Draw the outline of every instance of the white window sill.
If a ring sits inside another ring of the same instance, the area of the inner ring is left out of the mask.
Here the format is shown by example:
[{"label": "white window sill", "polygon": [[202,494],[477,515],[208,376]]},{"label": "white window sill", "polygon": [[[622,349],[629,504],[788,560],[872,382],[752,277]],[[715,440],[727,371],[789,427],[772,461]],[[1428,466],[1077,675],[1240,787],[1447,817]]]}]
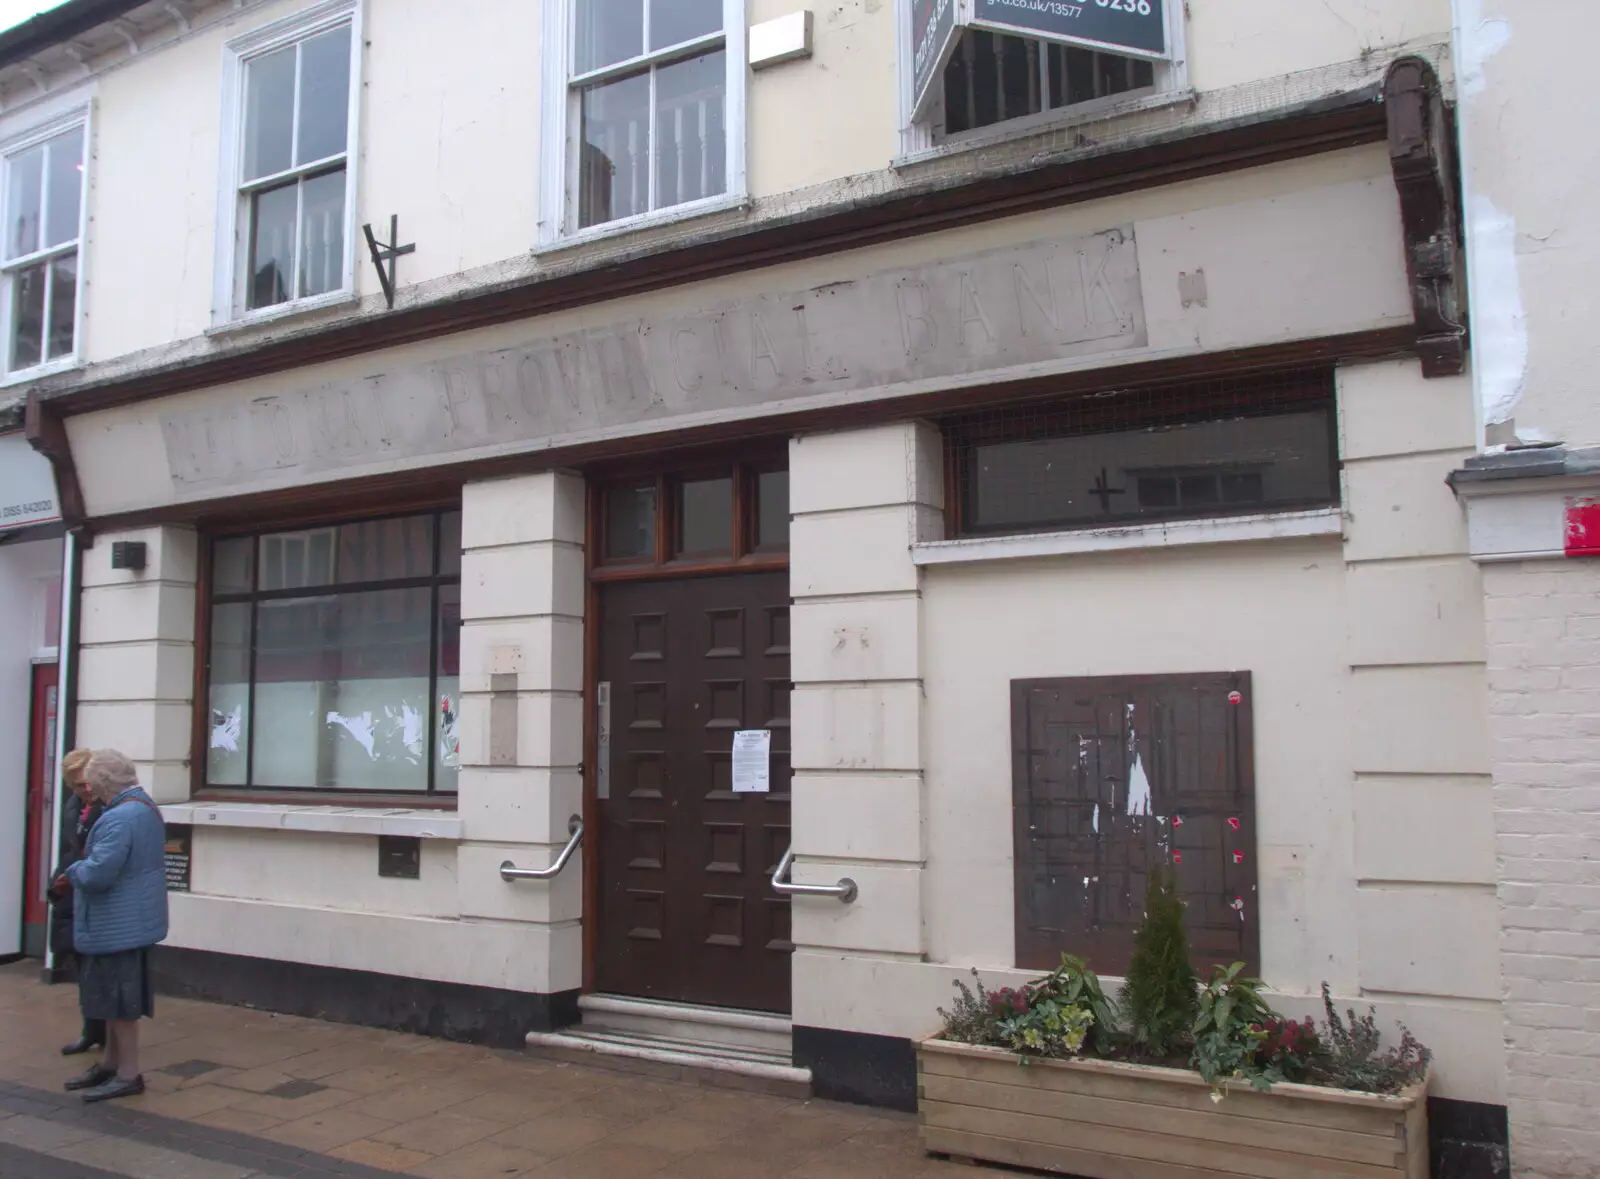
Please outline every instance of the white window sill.
[{"label": "white window sill", "polygon": [[563,236],[538,246],[532,252],[534,256],[546,255],[645,230],[736,209],[749,208],[749,195],[742,193],[729,193],[615,221]]},{"label": "white window sill", "polygon": [[360,297],[350,288],[324,295],[290,302],[243,314],[229,320],[216,322],[205,329],[205,335],[212,337],[247,331],[264,326],[337,308],[352,308],[359,305]]},{"label": "white window sill", "polygon": [[1323,508],[1306,511],[1266,513],[1244,516],[1179,520],[1070,531],[969,538],[912,545],[913,564],[926,566],[1071,555],[1342,535],[1343,516],[1340,508]]},{"label": "white window sill", "polygon": [[890,168],[901,169],[952,156],[957,156],[976,150],[990,148],[1063,130],[1107,121],[1133,114],[1193,102],[1197,95],[1192,89],[1184,88],[1120,100],[1115,97],[1026,118],[1003,122],[924,149],[904,154],[891,160]]},{"label": "white window sill", "polygon": [[461,840],[465,824],[457,812],[384,808],[365,808],[326,806],[302,806],[289,804],[209,803],[164,804],[160,809],[167,822],[197,826],[396,836],[449,840]]},{"label": "white window sill", "polygon": [[51,376],[75,370],[81,366],[81,360],[75,355],[7,373],[0,377],[0,388],[6,388],[42,379]]}]

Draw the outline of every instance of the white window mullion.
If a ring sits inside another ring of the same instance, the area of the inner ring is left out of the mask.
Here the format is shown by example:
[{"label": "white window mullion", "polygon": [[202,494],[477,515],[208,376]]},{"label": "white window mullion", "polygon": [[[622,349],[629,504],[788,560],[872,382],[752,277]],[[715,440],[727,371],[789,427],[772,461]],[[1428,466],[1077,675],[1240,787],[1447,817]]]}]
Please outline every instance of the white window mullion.
[{"label": "white window mullion", "polygon": [[566,232],[576,231],[581,222],[582,171],[583,161],[582,112],[582,93],[578,90],[572,90],[567,93],[566,110],[566,125],[577,128],[576,132],[563,136],[561,141],[565,146],[565,159],[564,179],[561,191],[561,209],[555,212],[556,222]]},{"label": "white window mullion", "polygon": [[7,272],[4,276],[3,286],[4,290],[3,306],[0,306],[0,316],[3,316],[4,334],[3,358],[5,372],[8,374],[15,370],[15,333],[14,326],[16,299],[16,272]]},{"label": "white window mullion", "polygon": [[50,358],[50,331],[54,276],[54,268],[53,261],[47,261],[43,264],[43,300],[41,306],[39,357],[39,364],[49,363]]},{"label": "white window mullion", "polygon": [[52,153],[53,141],[44,144],[41,154],[41,171],[38,234],[38,249],[42,251],[48,248],[48,227]]},{"label": "white window mullion", "polygon": [[656,178],[657,128],[657,69],[653,66],[649,69],[648,96],[648,103],[646,115],[646,144],[645,159],[647,203],[644,211],[654,211],[658,206],[658,199]]},{"label": "white window mullion", "polygon": [[288,301],[292,302],[300,297],[301,284],[303,239],[302,234],[304,215],[304,193],[305,183],[303,179],[295,181],[296,200],[294,221],[289,234],[290,248],[292,252],[291,273],[291,282],[289,290]]},{"label": "white window mullion", "polygon": [[292,91],[290,116],[291,130],[290,155],[289,163],[291,171],[297,168],[299,160],[298,145],[300,102],[300,93],[302,81],[303,59],[303,43],[296,43],[295,48],[294,84]]}]

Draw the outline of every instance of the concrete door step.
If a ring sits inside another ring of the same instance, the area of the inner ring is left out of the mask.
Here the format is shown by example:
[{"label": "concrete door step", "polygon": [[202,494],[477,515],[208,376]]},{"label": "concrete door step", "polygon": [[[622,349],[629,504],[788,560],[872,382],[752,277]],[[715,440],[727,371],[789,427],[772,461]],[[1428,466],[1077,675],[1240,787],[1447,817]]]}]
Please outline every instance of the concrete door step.
[{"label": "concrete door step", "polygon": [[583,1031],[624,1033],[744,1048],[781,1056],[786,1064],[792,1050],[792,1024],[788,1018],[768,1013],[604,994],[586,994],[579,998]]},{"label": "concrete door step", "polygon": [[702,1084],[745,1089],[803,1098],[811,1096],[811,1070],[791,1066],[789,1053],[668,1036],[614,1031],[596,1031],[581,1025],[559,1032],[530,1032],[526,1038],[530,1055]]}]

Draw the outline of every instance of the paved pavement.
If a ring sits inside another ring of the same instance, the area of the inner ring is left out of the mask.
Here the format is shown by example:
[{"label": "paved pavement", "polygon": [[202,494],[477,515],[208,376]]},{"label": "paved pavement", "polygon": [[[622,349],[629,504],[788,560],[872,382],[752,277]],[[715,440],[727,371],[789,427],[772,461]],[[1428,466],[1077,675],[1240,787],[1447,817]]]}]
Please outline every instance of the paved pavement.
[{"label": "paved pavement", "polygon": [[429,1039],[196,1002],[160,998],[155,1020],[145,1022],[145,1096],[89,1107],[59,1087],[83,1065],[58,1053],[77,1031],[76,988],[39,984],[36,962],[0,967],[0,1179],[392,1179],[397,1173],[427,1179],[634,1179],[904,1179],[985,1173],[923,1156],[909,1115],[684,1084]]}]

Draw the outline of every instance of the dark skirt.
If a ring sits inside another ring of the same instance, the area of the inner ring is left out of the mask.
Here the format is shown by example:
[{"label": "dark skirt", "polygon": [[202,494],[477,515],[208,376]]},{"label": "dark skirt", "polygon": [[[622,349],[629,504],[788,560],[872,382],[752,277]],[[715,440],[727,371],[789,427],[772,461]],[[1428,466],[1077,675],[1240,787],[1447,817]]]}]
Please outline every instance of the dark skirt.
[{"label": "dark skirt", "polygon": [[154,995],[150,977],[148,949],[143,948],[104,955],[85,955],[80,957],[79,972],[80,1003],[83,1016],[89,1020],[130,1021],[154,1015]]}]

